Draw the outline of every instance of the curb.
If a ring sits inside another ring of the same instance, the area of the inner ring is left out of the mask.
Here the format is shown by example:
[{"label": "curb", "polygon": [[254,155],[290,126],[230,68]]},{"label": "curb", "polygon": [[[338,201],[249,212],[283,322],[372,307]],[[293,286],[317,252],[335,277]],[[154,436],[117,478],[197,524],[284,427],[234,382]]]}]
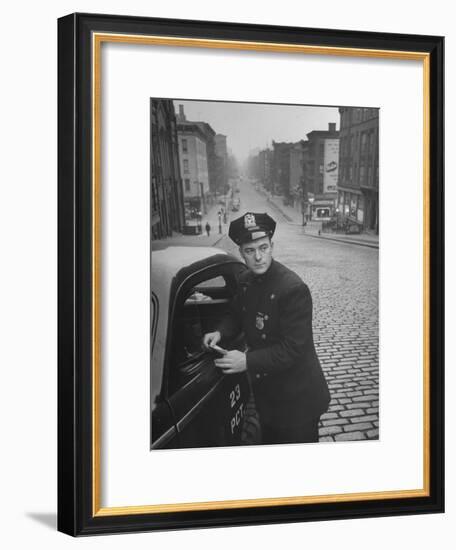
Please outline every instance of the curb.
[{"label": "curb", "polygon": [[355,241],[344,239],[335,238],[316,235],[312,235],[307,233],[303,233],[303,236],[305,236],[313,238],[326,240],[334,242],[340,242],[342,243],[355,245],[367,247],[376,249],[380,249],[378,244],[365,242]]},{"label": "curb", "polygon": [[267,193],[260,189],[256,191],[263,196],[271,206],[277,210],[289,223],[295,223],[292,218],[285,213],[281,208],[279,205],[278,205],[273,201],[271,199]]},{"label": "curb", "polygon": [[211,245],[214,247],[227,235],[223,234]]},{"label": "curb", "polygon": [[267,197],[267,199],[268,203],[278,211],[289,223],[295,223],[293,219],[288,216],[277,204],[269,199],[269,197]]},{"label": "curb", "polygon": [[[320,239],[347,244],[362,246],[375,249],[379,249],[379,244],[371,242],[353,241],[348,239],[328,237],[319,235],[315,235],[309,234],[304,232],[303,235],[314,238]],[[257,192],[266,198],[267,202],[281,214],[287,221],[290,225],[294,225],[298,226],[303,227],[301,224],[296,222],[281,209],[281,207],[271,200],[267,193],[262,190],[257,190]],[[215,246],[223,237],[223,236],[212,245]]]},{"label": "curb", "polygon": [[[348,244],[352,244],[360,246],[364,246],[370,248],[379,249],[379,245],[377,243],[373,243],[358,241],[353,241],[348,239],[340,238],[335,238],[318,235],[314,235],[303,233],[306,236],[327,240],[335,242],[340,242]],[[295,222],[274,202],[266,195],[264,195],[267,199],[268,203],[281,213],[288,222],[293,225],[301,226],[301,224]]]}]

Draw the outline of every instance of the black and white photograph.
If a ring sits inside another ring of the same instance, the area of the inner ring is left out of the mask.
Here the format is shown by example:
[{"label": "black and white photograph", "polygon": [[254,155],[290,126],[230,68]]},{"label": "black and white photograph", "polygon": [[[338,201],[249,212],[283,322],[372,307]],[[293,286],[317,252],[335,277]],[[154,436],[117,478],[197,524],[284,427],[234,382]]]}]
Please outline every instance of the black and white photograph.
[{"label": "black and white photograph", "polygon": [[446,121],[456,119],[456,70],[456,34],[451,3],[438,0],[430,4],[386,0],[371,8],[356,0],[316,2],[235,0],[229,2],[118,0],[25,2],[4,4],[2,114],[4,141],[2,164],[2,389],[2,544],[5,549],[75,550],[77,543],[91,549],[239,550],[308,547],[384,550],[407,544],[417,550],[448,549],[454,537],[456,514],[456,438],[447,436],[455,416],[456,352],[451,343],[456,294],[456,262],[452,205],[456,203],[456,164],[450,160],[456,135]]},{"label": "black and white photograph", "polygon": [[228,446],[350,442],[379,439],[379,108],[374,106],[325,106],[190,100],[175,98],[150,98],[151,304],[150,450]]}]

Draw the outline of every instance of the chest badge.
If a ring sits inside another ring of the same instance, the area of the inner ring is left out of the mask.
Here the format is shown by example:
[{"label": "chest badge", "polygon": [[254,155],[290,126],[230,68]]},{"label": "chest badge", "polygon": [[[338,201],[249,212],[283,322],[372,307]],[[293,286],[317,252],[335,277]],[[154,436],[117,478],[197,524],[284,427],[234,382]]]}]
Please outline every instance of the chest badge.
[{"label": "chest badge", "polygon": [[264,328],[264,323],[265,317],[262,313],[258,312],[256,315],[256,322],[255,324],[257,329],[259,330],[263,330]]}]

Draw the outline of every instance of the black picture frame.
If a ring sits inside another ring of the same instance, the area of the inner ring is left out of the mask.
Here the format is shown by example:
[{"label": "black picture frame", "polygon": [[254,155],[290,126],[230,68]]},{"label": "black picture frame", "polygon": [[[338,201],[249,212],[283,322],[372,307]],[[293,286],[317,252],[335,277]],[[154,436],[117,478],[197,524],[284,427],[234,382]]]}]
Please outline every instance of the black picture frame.
[{"label": "black picture frame", "polygon": [[[443,167],[444,143],[444,37],[242,24],[89,14],[71,14],[58,20],[58,376],[58,530],[73,536],[157,530],[292,522],[444,512],[444,178]],[[97,512],[97,496],[93,481],[93,469],[96,465],[93,432],[94,392],[93,313],[94,309],[93,220],[95,206],[93,200],[93,92],[92,61],[93,33],[100,33],[233,41],[399,52],[416,52],[427,56],[429,72],[429,118],[428,133],[429,204],[428,249],[429,281],[428,290],[429,388],[428,411],[429,418],[428,489],[425,494],[411,498],[382,498],[297,504],[155,512],[110,514]]]}]

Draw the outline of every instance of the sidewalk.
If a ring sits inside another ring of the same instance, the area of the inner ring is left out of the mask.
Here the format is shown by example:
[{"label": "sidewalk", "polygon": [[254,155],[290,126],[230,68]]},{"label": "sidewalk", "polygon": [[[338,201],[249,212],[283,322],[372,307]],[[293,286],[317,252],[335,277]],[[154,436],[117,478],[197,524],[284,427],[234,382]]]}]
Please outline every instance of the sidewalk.
[{"label": "sidewalk", "polygon": [[275,196],[260,187],[259,187],[257,191],[266,198],[270,205],[278,211],[290,223],[302,225],[302,214],[292,207],[283,205],[281,196]]},{"label": "sidewalk", "polygon": [[[350,235],[351,234],[326,233],[322,233],[318,234],[318,230],[309,229],[309,224],[305,227],[303,227],[305,234],[311,237],[315,238],[319,238],[327,240],[336,241],[350,244],[354,244],[379,249],[379,242],[378,235],[364,234],[363,233]],[[314,222],[310,222],[311,225]]]},{"label": "sidewalk", "polygon": [[[216,204],[209,207],[207,214],[202,216],[202,234],[198,235],[184,235],[176,232],[170,237],[152,241],[152,250],[158,250],[172,246],[195,246],[206,247],[217,246],[218,244],[228,232],[228,224],[222,224],[222,234],[219,233],[218,213],[220,206]],[[209,221],[211,228],[209,237],[205,230],[206,221]]]},{"label": "sidewalk", "polygon": [[225,235],[224,233],[220,234],[217,232],[212,232],[208,238],[205,231],[203,235],[183,235],[178,233],[174,233],[173,236],[158,240],[152,241],[152,250],[158,250],[172,246],[200,246],[204,247],[217,246],[220,240],[222,240]]},{"label": "sidewalk", "polygon": [[322,227],[322,222],[312,221],[308,222],[306,226],[302,225],[302,214],[296,209],[290,206],[282,205],[282,196],[274,196],[262,189],[259,189],[259,192],[266,197],[271,206],[284,216],[287,221],[292,224],[299,225],[303,227],[303,231],[307,236],[358,245],[379,249],[379,236],[368,233],[352,234],[330,233],[324,233],[321,231]]}]

